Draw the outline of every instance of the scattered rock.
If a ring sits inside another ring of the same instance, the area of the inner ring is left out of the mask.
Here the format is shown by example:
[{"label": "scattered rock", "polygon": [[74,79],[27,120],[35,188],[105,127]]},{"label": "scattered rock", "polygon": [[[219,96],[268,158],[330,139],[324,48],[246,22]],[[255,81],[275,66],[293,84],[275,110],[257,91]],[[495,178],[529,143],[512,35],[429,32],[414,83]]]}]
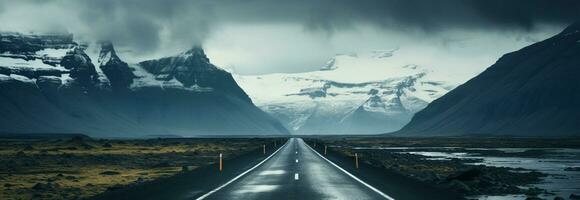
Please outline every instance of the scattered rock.
[{"label": "scattered rock", "polygon": [[30,151],[34,150],[33,146],[29,144],[27,144],[24,148],[25,151]]},{"label": "scattered rock", "polygon": [[526,200],[543,200],[541,198],[537,197],[527,197]]},{"label": "scattered rock", "polygon": [[118,175],[121,173],[114,171],[103,171],[105,172],[101,172],[100,175]]},{"label": "scattered rock", "polygon": [[51,191],[56,189],[54,188],[58,188],[60,185],[56,183],[37,183],[31,188],[37,191]]},{"label": "scattered rock", "polygon": [[22,151],[18,151],[16,154],[16,156],[20,157],[25,156],[27,155]]},{"label": "scattered rock", "polygon": [[168,162],[159,162],[161,163],[157,163],[152,166],[152,167],[156,168],[171,167],[171,164]]},{"label": "scattered rock", "polygon": [[141,177],[140,177],[133,183],[139,184],[145,182],[145,180]]},{"label": "scattered rock", "polygon": [[580,171],[580,167],[568,167],[563,170],[567,171]]},{"label": "scattered rock", "polygon": [[525,193],[525,195],[530,197],[537,196],[542,193],[544,192],[544,190],[536,187],[532,188],[529,188]]},{"label": "scattered rock", "polygon": [[112,191],[117,190],[122,188],[123,186],[119,184],[118,184],[108,187],[107,188],[108,191]]},{"label": "scattered rock", "polygon": [[466,171],[459,172],[455,174],[450,175],[447,179],[448,180],[452,180],[469,181],[474,180],[482,174],[481,170],[477,169],[470,169]]},{"label": "scattered rock", "polygon": [[191,171],[195,169],[197,167],[195,166],[182,166],[182,171]]},{"label": "scattered rock", "polygon": [[86,139],[83,137],[79,136],[75,136],[70,139],[71,142],[76,142],[83,141]]},{"label": "scattered rock", "polygon": [[86,143],[81,143],[81,145],[80,143],[81,147],[85,149],[86,150],[95,148],[93,146]]},{"label": "scattered rock", "polygon": [[50,177],[45,180],[48,182],[53,182],[57,180],[57,178],[55,177]]},{"label": "scattered rock", "polygon": [[455,190],[463,192],[467,192],[471,191],[471,188],[469,186],[462,182],[458,180],[454,180],[449,183],[449,186]]},{"label": "scattered rock", "polygon": [[107,148],[111,148],[114,146],[110,143],[105,143],[101,145],[103,146],[101,147]]}]

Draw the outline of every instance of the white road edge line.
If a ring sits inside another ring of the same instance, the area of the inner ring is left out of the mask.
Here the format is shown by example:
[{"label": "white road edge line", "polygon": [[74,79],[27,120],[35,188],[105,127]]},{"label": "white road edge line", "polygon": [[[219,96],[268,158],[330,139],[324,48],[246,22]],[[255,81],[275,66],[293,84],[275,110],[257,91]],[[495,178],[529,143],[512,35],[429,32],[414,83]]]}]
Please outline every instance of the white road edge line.
[{"label": "white road edge line", "polygon": [[[315,150],[311,148],[308,144],[305,144],[307,147],[320,157],[327,161],[329,163],[343,172],[360,183],[377,193],[385,198],[389,200],[395,200],[395,199],[385,194],[379,190],[361,180],[347,171],[337,165],[324,157]],[[299,140],[303,143],[304,143],[302,139]]]},{"label": "white road edge line", "polygon": [[287,142],[277,150],[265,159],[257,164],[251,168],[240,174],[224,184],[199,197],[195,200],[202,200],[206,198],[212,194],[223,188],[240,178],[246,174],[250,172],[261,165],[268,160],[284,147],[286,146],[290,140],[288,140],[288,142]]}]

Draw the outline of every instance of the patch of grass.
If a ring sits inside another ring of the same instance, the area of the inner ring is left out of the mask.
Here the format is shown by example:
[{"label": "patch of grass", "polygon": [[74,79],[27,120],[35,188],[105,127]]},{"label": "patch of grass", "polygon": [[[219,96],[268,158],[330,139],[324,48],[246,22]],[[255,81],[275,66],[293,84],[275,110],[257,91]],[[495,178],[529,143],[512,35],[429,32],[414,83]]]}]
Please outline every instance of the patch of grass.
[{"label": "patch of grass", "polygon": [[68,140],[0,140],[0,199],[73,199],[86,198],[107,191],[164,177],[171,176],[186,170],[193,170],[198,167],[216,162],[219,153],[223,153],[226,158],[236,156],[260,148],[262,144],[272,142],[266,139],[160,139],[138,140],[97,140],[76,138]]}]

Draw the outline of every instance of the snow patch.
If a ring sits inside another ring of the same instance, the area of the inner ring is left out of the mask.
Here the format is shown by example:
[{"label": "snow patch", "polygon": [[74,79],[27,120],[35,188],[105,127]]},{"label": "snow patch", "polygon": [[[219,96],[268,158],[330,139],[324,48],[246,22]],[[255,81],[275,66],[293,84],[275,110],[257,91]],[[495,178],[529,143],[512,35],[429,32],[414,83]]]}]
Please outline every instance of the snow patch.
[{"label": "snow patch", "polygon": [[33,84],[35,83],[35,79],[31,79],[27,77],[19,75],[13,74],[11,74],[10,77],[15,80],[22,82],[29,83],[33,83]]},{"label": "snow patch", "polygon": [[39,51],[36,52],[37,55],[42,56],[46,56],[56,58],[61,58],[65,56],[68,51],[70,51],[70,49],[62,49],[46,48],[48,49],[43,49]]},{"label": "snow patch", "polygon": [[148,72],[139,65],[129,65],[130,68],[134,69],[133,73],[134,73],[137,78],[134,79],[133,84],[129,87],[132,89],[136,89],[144,87],[160,87],[164,89],[181,89],[196,92],[209,92],[213,91],[213,88],[207,87],[203,87],[196,84],[189,87],[185,87],[181,82],[174,78],[166,81],[156,79],[156,76]]},{"label": "snow patch", "polygon": [[73,78],[70,77],[70,74],[62,74],[59,78],[61,79],[61,83],[64,85],[69,85],[73,82]]},{"label": "snow patch", "polygon": [[2,74],[0,74],[0,81],[8,81],[13,79],[10,77],[10,76]]},{"label": "snow patch", "polygon": [[41,59],[25,60],[20,58],[2,57],[0,54],[0,66],[9,68],[14,69],[20,68],[21,69],[37,70],[38,69],[54,69],[62,71],[69,71],[64,68],[65,67],[58,66],[54,66],[43,63]]}]

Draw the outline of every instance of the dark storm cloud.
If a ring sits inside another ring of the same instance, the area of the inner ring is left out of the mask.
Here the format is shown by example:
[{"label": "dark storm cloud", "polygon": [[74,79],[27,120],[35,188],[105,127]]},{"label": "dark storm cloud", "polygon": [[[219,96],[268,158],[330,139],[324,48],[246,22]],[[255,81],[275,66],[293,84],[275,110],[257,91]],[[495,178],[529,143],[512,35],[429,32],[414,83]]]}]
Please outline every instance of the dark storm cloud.
[{"label": "dark storm cloud", "polygon": [[147,1],[143,0],[124,0],[120,1],[114,0],[72,0],[68,1],[64,0],[28,0],[16,1],[0,0],[0,13],[10,11],[11,15],[0,17],[0,30],[7,31],[3,25],[10,24],[14,27],[25,27],[24,30],[13,30],[19,31],[60,32],[67,31],[96,40],[111,40],[118,44],[130,47],[136,51],[143,52],[153,51],[159,48],[164,39],[171,38],[170,42],[194,44],[200,44],[207,36],[210,29],[207,23],[213,21],[214,16],[210,7],[203,2],[199,1],[179,0],[164,1],[160,0]]},{"label": "dark storm cloud", "polygon": [[[240,24],[301,24],[309,31],[324,31],[329,33],[352,28],[357,24],[368,24],[391,30],[419,29],[428,32],[440,32],[449,29],[467,29],[516,30],[533,30],[538,24],[566,24],[580,19],[580,1],[576,0],[356,0],[244,0],[121,0],[36,1],[16,1],[0,0],[0,14],[20,5],[26,5],[26,10],[20,12],[39,18],[51,18],[36,11],[52,10],[55,12],[70,13],[70,18],[81,20],[73,24],[70,19],[55,19],[51,26],[64,27],[75,33],[82,29],[83,34],[88,34],[97,39],[109,39],[143,52],[151,51],[160,47],[165,40],[178,43],[200,44],[211,34],[214,26],[225,23]],[[34,20],[23,22],[13,19],[0,18],[0,23],[35,23]]]},{"label": "dark storm cloud", "polygon": [[532,29],[538,23],[555,23],[566,24],[580,20],[580,1],[574,0],[551,0],[547,1],[543,0],[524,0],[504,1],[500,0],[482,1],[471,0],[469,5],[476,9],[479,14],[487,20],[503,27],[517,26],[526,29]]},{"label": "dark storm cloud", "polygon": [[209,30],[207,22],[212,21],[213,16],[208,6],[199,2],[183,0],[161,1],[125,0],[121,1],[111,0],[100,0],[98,1],[77,1],[73,7],[80,10],[79,17],[83,22],[92,26],[96,36],[99,39],[113,40],[118,44],[131,46],[138,50],[153,50],[158,48],[163,38],[172,38],[179,42],[184,42],[192,44],[197,44],[207,37]]},{"label": "dark storm cloud", "polygon": [[437,31],[448,28],[466,28],[517,29],[530,30],[540,23],[549,23],[566,24],[580,19],[580,1],[574,0],[360,0],[356,1],[350,0],[321,0],[313,1],[305,0],[285,1],[251,0],[249,1],[218,1],[214,3],[223,7],[223,15],[229,15],[231,20],[278,21],[295,21],[303,23],[307,28],[329,30],[347,28],[356,23],[363,22],[382,26],[388,28],[418,28],[428,31]]}]

